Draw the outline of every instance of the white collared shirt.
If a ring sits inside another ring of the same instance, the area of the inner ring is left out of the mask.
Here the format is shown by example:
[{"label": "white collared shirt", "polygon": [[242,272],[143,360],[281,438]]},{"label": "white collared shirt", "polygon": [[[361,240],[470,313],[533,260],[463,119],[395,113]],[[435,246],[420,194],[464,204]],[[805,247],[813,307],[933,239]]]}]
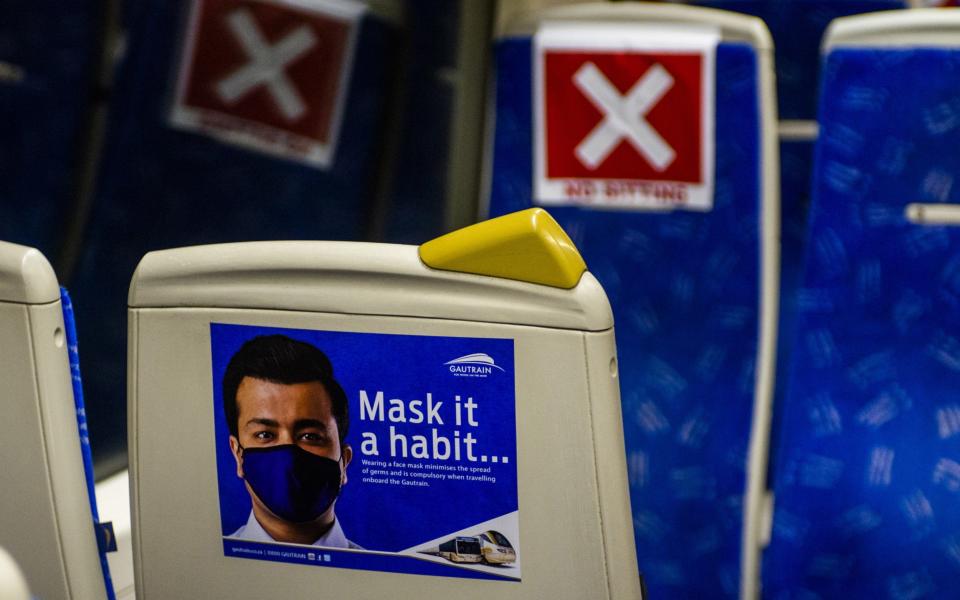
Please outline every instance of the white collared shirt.
[{"label": "white collared shirt", "polygon": [[[335,517],[334,523],[329,530],[310,545],[321,547],[355,549],[362,549],[361,547],[346,538],[338,519]],[[237,530],[229,537],[258,542],[277,543],[264,529],[256,519],[251,509],[247,522]]]}]

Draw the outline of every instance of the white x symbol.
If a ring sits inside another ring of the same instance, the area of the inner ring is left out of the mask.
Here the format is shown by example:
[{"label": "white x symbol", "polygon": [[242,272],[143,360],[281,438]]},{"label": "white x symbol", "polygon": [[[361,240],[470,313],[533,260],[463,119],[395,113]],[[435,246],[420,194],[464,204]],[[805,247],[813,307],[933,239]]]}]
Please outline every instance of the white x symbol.
[{"label": "white x symbol", "polygon": [[249,58],[250,62],[236,70],[217,83],[216,90],[222,101],[232,105],[259,85],[266,85],[268,91],[286,119],[292,121],[298,119],[306,110],[304,102],[293,83],[285,74],[286,67],[316,45],[317,39],[309,26],[302,25],[272,46],[264,38],[249,10],[242,8],[233,11],[227,17],[227,24]]},{"label": "white x symbol", "polygon": [[591,170],[596,169],[620,143],[625,138],[646,158],[657,171],[664,171],[676,158],[675,151],[644,118],[674,84],[674,78],[659,64],[655,64],[643,76],[623,97],[594,63],[588,61],[574,74],[574,81],[582,93],[604,114],[604,118],[578,145],[575,152],[580,161]]}]

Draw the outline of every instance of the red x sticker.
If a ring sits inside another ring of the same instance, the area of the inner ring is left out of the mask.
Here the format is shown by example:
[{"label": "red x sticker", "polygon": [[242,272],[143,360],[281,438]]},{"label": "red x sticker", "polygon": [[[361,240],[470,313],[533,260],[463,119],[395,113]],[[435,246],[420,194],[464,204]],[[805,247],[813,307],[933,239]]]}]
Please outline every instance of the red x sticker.
[{"label": "red x sticker", "polygon": [[361,3],[350,0],[194,0],[181,60],[176,100],[170,119],[175,126],[249,148],[323,167],[333,161],[353,57],[359,19],[365,9]]},{"label": "red x sticker", "polygon": [[584,204],[628,208],[709,210],[712,204],[713,152],[713,91],[714,55],[718,36],[712,31],[676,36],[657,27],[620,27],[614,30],[604,26],[563,24],[543,27],[536,36],[536,200],[543,204]]}]

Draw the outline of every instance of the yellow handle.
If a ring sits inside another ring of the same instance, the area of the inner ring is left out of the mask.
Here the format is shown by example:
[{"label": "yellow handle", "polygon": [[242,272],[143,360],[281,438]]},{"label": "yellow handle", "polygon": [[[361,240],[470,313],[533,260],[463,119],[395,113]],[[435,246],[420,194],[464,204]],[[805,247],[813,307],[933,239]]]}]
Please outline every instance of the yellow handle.
[{"label": "yellow handle", "polygon": [[450,233],[422,244],[419,249],[420,258],[428,266],[435,269],[476,274],[522,281],[567,289],[575,287],[586,270],[586,265],[570,238],[550,215],[544,209],[532,208],[479,223]]}]

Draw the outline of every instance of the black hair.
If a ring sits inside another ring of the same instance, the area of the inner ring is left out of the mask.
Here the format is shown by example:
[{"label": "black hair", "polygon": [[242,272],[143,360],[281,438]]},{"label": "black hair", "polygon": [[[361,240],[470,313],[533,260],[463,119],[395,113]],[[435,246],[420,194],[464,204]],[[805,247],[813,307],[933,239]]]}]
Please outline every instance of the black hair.
[{"label": "black hair", "polygon": [[340,443],[345,439],[349,426],[349,416],[347,399],[344,391],[334,377],[333,368],[329,358],[320,350],[311,344],[281,335],[257,336],[247,341],[231,358],[225,372],[222,383],[222,395],[224,414],[231,434],[238,438],[238,423],[237,390],[245,376],[286,385],[319,381],[330,396],[332,413],[337,424]]}]

